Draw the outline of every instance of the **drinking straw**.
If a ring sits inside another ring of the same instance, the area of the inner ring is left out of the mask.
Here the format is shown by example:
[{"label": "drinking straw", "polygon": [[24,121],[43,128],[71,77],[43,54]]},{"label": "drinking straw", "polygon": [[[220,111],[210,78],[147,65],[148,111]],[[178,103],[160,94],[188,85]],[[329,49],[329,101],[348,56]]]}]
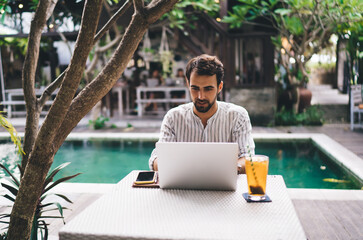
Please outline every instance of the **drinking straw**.
[{"label": "drinking straw", "polygon": [[255,171],[254,165],[252,160],[252,156],[249,145],[247,145],[248,153],[250,160],[251,165],[253,174],[256,182],[258,184],[256,185],[260,185],[258,183],[258,181]]}]

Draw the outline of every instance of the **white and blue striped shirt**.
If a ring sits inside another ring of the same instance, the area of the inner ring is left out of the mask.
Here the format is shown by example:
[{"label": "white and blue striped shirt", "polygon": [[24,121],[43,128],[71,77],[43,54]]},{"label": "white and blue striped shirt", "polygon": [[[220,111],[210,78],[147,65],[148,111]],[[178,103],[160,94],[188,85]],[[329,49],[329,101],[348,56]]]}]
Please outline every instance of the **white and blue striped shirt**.
[{"label": "white and blue striped shirt", "polygon": [[[252,154],[254,154],[255,145],[251,134],[252,128],[248,112],[243,107],[230,103],[217,101],[218,107],[217,111],[212,117],[208,119],[205,129],[201,120],[193,111],[193,102],[184,104],[170,110],[165,116],[162,123],[160,133],[159,142],[237,142],[239,146],[239,158],[248,154],[248,146]],[[149,165],[150,169],[153,169],[153,163],[157,156],[156,148],[154,149],[149,160]]]}]

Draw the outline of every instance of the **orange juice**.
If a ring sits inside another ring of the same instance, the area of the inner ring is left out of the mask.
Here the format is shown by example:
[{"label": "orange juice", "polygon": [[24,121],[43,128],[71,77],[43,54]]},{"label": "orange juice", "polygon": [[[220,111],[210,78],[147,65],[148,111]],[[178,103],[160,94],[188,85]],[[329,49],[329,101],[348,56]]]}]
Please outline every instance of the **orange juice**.
[{"label": "orange juice", "polygon": [[248,157],[246,158],[245,165],[246,173],[247,177],[248,191],[248,197],[249,199],[257,201],[265,199],[266,187],[266,182],[268,170],[269,157],[262,155],[254,155],[256,156],[252,156],[252,160]]}]

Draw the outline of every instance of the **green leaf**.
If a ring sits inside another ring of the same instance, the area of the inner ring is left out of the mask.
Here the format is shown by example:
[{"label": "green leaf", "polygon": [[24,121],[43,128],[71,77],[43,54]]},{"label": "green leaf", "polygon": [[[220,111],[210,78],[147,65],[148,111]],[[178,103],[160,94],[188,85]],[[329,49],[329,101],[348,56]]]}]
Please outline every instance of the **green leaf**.
[{"label": "green leaf", "polygon": [[[17,164],[17,166],[20,172],[20,176],[23,176],[24,175],[24,171],[21,167],[20,164]],[[20,181],[19,180],[19,182],[20,182]],[[19,185],[18,184],[18,186],[19,186]]]},{"label": "green leaf", "polygon": [[262,0],[261,5],[265,6],[269,6],[269,3],[265,1],[263,1]]},{"label": "green leaf", "polygon": [[2,25],[3,24],[4,24],[6,14],[2,14],[1,17],[0,21]]},{"label": "green leaf", "polygon": [[74,203],[72,201],[65,196],[61,194],[54,194],[59,197],[60,197],[66,201],[70,203]]},{"label": "green leaf", "polygon": [[52,205],[55,203],[45,203],[47,204],[43,204],[39,205],[39,208],[44,208]]},{"label": "green leaf", "polygon": [[0,164],[0,167],[8,173],[8,174],[14,181],[19,188],[20,184],[20,183],[16,177],[7,169],[4,165]]},{"label": "green leaf", "polygon": [[64,217],[58,216],[40,216],[39,219],[60,219]]},{"label": "green leaf", "polygon": [[[47,212],[51,212],[57,210],[58,210],[58,208],[51,208],[44,210],[40,211],[41,215],[44,216],[46,216],[43,214]],[[70,208],[64,207],[61,208],[64,210],[68,209]]]},{"label": "green leaf", "polygon": [[13,125],[0,113],[0,124],[3,128],[7,130],[10,135],[12,142],[17,146],[19,155],[25,154],[24,153],[21,146],[21,138],[19,137],[17,132]]},{"label": "green leaf", "polygon": [[10,177],[4,177],[3,179],[8,182],[12,184],[12,186],[18,189],[19,187],[15,181]]},{"label": "green leaf", "polygon": [[4,218],[9,217],[12,215],[10,214],[1,214],[0,217],[0,219]]},{"label": "green leaf", "polygon": [[294,17],[285,17],[286,26],[289,31],[293,34],[299,36],[303,34],[304,33],[304,29],[303,25],[301,21],[298,17],[292,16]]},{"label": "green leaf", "polygon": [[274,12],[274,13],[279,14],[283,16],[291,13],[293,11],[291,9],[279,8],[280,9],[276,9]]},{"label": "green leaf", "polygon": [[64,163],[55,168],[47,177],[44,184],[44,188],[51,182],[52,182],[55,175],[61,170],[70,164],[70,162],[65,162],[67,163]]},{"label": "green leaf", "polygon": [[42,221],[39,221],[39,228],[42,224],[44,231],[44,239],[43,237],[43,233],[42,235],[42,239],[43,239],[47,240],[48,238],[48,228],[46,222],[44,220],[40,220]]},{"label": "green leaf", "polygon": [[16,197],[18,192],[18,189],[15,188],[11,186],[4,183],[1,183],[1,185],[9,191]]},{"label": "green leaf", "polygon": [[82,173],[77,173],[77,174],[70,176],[59,179],[52,184],[44,190],[43,194],[51,189],[60,183],[71,179],[81,174]]},{"label": "green leaf", "polygon": [[38,220],[35,214],[33,221],[31,232],[30,240],[37,240],[38,238]]},{"label": "green leaf", "polygon": [[58,208],[59,212],[63,219],[63,208],[57,201],[55,204]]},{"label": "green leaf", "polygon": [[[57,208],[53,209],[48,209],[41,212],[42,213],[54,210],[58,210],[60,214],[60,217],[54,216],[42,216],[39,218],[60,218],[64,219],[63,212],[64,211],[62,210],[67,208],[63,208],[60,203],[56,202],[53,203],[42,205],[45,206],[55,205]],[[64,222],[64,221],[63,219],[63,224]]]},{"label": "green leaf", "polygon": [[13,202],[15,202],[15,199],[7,194],[3,195],[3,197],[8,199]]}]

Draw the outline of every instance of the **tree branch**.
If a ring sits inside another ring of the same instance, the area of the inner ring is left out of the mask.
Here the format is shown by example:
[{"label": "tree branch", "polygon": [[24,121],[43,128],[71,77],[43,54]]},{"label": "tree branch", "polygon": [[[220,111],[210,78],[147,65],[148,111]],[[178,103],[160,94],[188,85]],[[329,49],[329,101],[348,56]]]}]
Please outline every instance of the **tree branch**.
[{"label": "tree branch", "polygon": [[139,13],[140,15],[144,16],[145,12],[144,11],[144,1],[142,0],[133,0],[134,4],[135,11]]},{"label": "tree branch", "polygon": [[26,167],[29,155],[33,147],[37,134],[37,130],[39,122],[39,116],[40,114],[38,110],[39,108],[36,97],[35,92],[35,75],[38,62],[39,55],[40,43],[42,31],[46,23],[47,18],[47,14],[51,5],[49,1],[44,0],[40,0],[33,19],[31,23],[30,31],[28,41],[28,47],[24,62],[22,74],[22,85],[24,93],[25,105],[27,114],[26,117],[26,123],[24,141],[24,150],[25,154],[23,156],[21,165],[24,170]]},{"label": "tree branch", "polygon": [[58,1],[59,0],[51,0],[50,2],[50,6],[48,8],[46,15],[46,19],[48,20],[51,16],[53,13],[55,7]]},{"label": "tree branch", "polygon": [[[148,21],[149,23],[153,23],[160,19],[162,15],[171,10],[178,1],[174,0],[167,1],[163,0],[153,0],[151,3],[146,6],[146,9],[148,13]],[[159,9],[163,9],[163,11],[159,11]]]},{"label": "tree branch", "polygon": [[[104,26],[96,35],[94,38],[93,42],[92,46],[93,45],[100,39],[101,39],[104,35],[112,26],[117,20],[117,19],[123,15],[132,4],[131,0],[127,0],[124,4],[111,18]],[[68,68],[58,76],[56,80],[55,80],[47,87],[38,100],[38,104],[39,103],[41,108],[43,108],[45,103],[56,89],[59,88],[62,83],[65,73],[68,69]]]},{"label": "tree branch", "polygon": [[[108,1],[104,1],[103,4],[104,7],[109,15],[109,17],[112,17],[111,10],[112,12],[111,8],[107,2]],[[120,32],[118,28],[117,24],[112,24],[112,27],[117,37],[118,36],[120,35]]]},{"label": "tree branch", "polygon": [[132,4],[132,1],[130,0],[126,0],[126,1],[124,4],[111,18],[104,26],[96,35],[94,39],[94,44],[100,39],[101,39],[104,34],[110,29],[117,20],[117,19],[123,15]]},{"label": "tree branch", "polygon": [[99,53],[100,53],[104,52],[108,50],[114,46],[118,43],[119,43],[122,38],[122,35],[119,35],[115,37],[116,38],[111,41],[112,42],[107,43],[107,45],[101,47],[97,47],[96,51]]},{"label": "tree branch", "polygon": [[41,128],[40,128],[38,136],[35,144],[44,148],[49,147],[52,145],[55,134],[58,129],[54,126],[60,126],[63,121],[69,107],[81,80],[89,53],[93,45],[93,37],[89,37],[95,35],[102,6],[102,0],[94,0],[92,1],[86,1],[84,8],[82,19],[81,28],[76,43],[74,53],[67,71],[66,71],[63,82],[55,100],[51,107]]},{"label": "tree branch", "polygon": [[[119,78],[126,67],[129,61],[132,57],[142,39],[144,34],[149,26],[144,17],[136,12],[133,16],[132,20],[113,56],[104,68],[93,81],[82,90],[73,101],[61,126],[58,130],[55,140],[55,148],[59,147],[71,131],[78,123],[106,93],[107,94]],[[159,13],[156,15],[160,16],[165,13],[167,8],[159,8]],[[175,5],[178,0],[162,0]]]}]

